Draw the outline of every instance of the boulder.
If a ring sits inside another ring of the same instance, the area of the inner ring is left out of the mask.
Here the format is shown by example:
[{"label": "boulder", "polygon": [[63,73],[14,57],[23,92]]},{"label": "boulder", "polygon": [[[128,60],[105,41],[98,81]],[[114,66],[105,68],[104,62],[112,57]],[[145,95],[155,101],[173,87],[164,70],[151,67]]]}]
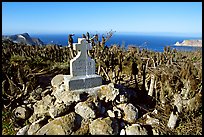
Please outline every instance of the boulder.
[{"label": "boulder", "polygon": [[52,93],[55,97],[56,99],[56,101],[54,102],[59,103],[63,103],[68,106],[69,105],[73,104],[72,103],[80,101],[80,93],[68,91],[65,91],[65,90],[62,92],[59,90],[56,91]]},{"label": "boulder", "polygon": [[147,116],[146,124],[153,126],[159,125],[159,120],[151,117],[148,115]]},{"label": "boulder", "polygon": [[49,114],[52,118],[56,118],[56,117],[60,116],[69,110],[70,106],[69,108],[69,105],[66,105],[62,103],[55,103],[55,104],[51,106],[48,112],[49,112]]},{"label": "boulder", "polygon": [[125,104],[121,104],[117,105],[117,108],[121,109],[122,110],[123,110],[124,115],[123,119],[128,122],[131,123],[135,123],[138,117],[138,109],[130,103],[126,104],[125,102]]},{"label": "boulder", "polygon": [[132,124],[131,126],[127,126],[125,130],[127,136],[128,135],[148,135],[148,134],[147,130],[143,127],[142,127],[138,124]]},{"label": "boulder", "polygon": [[37,135],[69,135],[73,132],[74,128],[75,128],[79,125],[75,125],[77,124],[76,119],[77,121],[76,116],[76,114],[73,112],[70,113],[64,116],[60,117],[57,118],[53,120],[47,124],[42,127],[36,134]]},{"label": "boulder", "polygon": [[87,135],[89,132],[89,128],[90,120],[82,119],[80,128],[73,132],[71,135]]},{"label": "boulder", "polygon": [[89,119],[92,118],[92,119],[96,117],[96,113],[95,112],[96,110],[94,108],[95,106],[93,102],[90,102],[86,101],[84,102],[80,102],[77,104],[76,104],[75,108],[75,112],[85,119]]},{"label": "boulder", "polygon": [[29,128],[27,132],[28,135],[34,135],[42,126],[43,128],[44,123],[43,122],[45,119],[45,117],[43,117],[38,120],[32,123]]},{"label": "boulder", "polygon": [[107,118],[98,118],[90,122],[92,123],[89,124],[89,128],[91,135],[117,135],[118,133],[118,128],[119,128],[117,120],[113,119],[109,117],[105,117]]},{"label": "boulder", "polygon": [[56,91],[60,89],[60,86],[64,84],[64,75],[63,74],[59,74],[54,77],[53,78],[51,81],[51,85],[53,89],[53,91]]},{"label": "boulder", "polygon": [[114,88],[114,84],[112,83],[111,83],[107,85],[102,85],[100,89],[99,89],[97,94],[99,95],[97,96],[101,99],[99,100],[103,100],[105,97],[105,102],[112,101],[114,100],[119,93],[119,89]]},{"label": "boulder", "polygon": [[49,115],[49,112],[48,112],[50,108],[54,103],[54,98],[49,95],[48,95],[44,97],[43,96],[42,100],[36,102],[33,107],[34,107],[34,114],[36,114]]}]

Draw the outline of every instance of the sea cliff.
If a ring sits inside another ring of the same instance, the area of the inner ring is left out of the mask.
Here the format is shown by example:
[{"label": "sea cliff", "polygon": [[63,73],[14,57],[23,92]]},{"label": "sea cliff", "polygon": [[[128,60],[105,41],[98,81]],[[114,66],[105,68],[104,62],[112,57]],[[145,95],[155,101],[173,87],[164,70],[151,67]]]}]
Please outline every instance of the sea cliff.
[{"label": "sea cliff", "polygon": [[180,46],[189,46],[198,47],[202,47],[202,40],[184,40],[182,43],[176,42],[177,43],[173,45]]}]

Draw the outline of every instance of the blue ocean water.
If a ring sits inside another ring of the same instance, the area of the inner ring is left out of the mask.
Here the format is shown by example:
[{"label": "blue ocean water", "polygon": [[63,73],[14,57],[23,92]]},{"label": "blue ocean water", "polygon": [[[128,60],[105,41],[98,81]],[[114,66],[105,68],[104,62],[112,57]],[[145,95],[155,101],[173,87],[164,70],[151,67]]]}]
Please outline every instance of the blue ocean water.
[{"label": "blue ocean water", "polygon": [[[109,47],[114,44],[120,45],[125,45],[126,48],[131,45],[132,46],[140,47],[142,50],[142,48],[154,51],[163,52],[163,50],[165,46],[169,46],[173,49],[174,48],[178,50],[186,51],[190,51],[200,49],[202,49],[197,47],[181,46],[174,46],[174,45],[178,40],[178,42],[182,42],[183,40],[192,39],[201,39],[203,38],[195,37],[189,37],[169,36],[153,36],[134,34],[127,35],[129,34],[113,34],[113,35],[106,43],[107,46]],[[68,40],[68,34],[40,34],[38,35],[29,35],[32,37],[37,37],[41,39],[45,44],[58,44],[63,46],[67,46]],[[82,34],[75,34],[73,37],[74,43],[77,43],[77,39],[80,37],[82,37]],[[99,40],[101,40],[100,37]]]}]

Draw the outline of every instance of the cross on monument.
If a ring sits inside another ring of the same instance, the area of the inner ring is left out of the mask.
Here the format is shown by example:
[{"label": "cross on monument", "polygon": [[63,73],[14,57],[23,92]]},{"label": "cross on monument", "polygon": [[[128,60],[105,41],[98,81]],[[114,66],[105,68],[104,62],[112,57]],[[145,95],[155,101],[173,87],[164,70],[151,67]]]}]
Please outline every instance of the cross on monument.
[{"label": "cross on monument", "polygon": [[84,38],[78,38],[79,42],[78,44],[74,44],[74,50],[77,50],[77,54],[76,57],[73,58],[70,62],[70,72],[71,76],[80,76],[91,75],[95,74],[95,61],[89,57],[87,52],[91,49],[91,44],[86,42],[86,39]]},{"label": "cross on monument", "polygon": [[91,48],[91,43],[88,43],[85,38],[78,38],[78,43],[74,43],[73,45],[73,49],[76,50],[77,50],[77,56],[70,60],[70,75],[65,76],[65,78],[67,82],[67,86],[69,90],[82,89],[90,88],[102,85],[102,79],[100,75],[95,74],[95,61],[88,56],[88,50],[92,49]]}]

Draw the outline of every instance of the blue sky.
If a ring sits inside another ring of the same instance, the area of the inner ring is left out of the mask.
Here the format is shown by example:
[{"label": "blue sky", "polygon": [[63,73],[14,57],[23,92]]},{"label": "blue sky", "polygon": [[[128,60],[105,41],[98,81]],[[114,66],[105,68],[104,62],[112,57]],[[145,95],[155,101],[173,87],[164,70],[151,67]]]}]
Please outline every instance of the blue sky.
[{"label": "blue sky", "polygon": [[48,33],[52,34],[61,33],[68,33],[87,32],[85,31],[94,32],[101,32],[113,30],[119,33],[122,32],[127,32],[163,34],[172,34],[195,35],[202,36],[202,2],[2,2],[2,34],[13,34],[22,33],[26,32],[36,34],[43,34]]}]

